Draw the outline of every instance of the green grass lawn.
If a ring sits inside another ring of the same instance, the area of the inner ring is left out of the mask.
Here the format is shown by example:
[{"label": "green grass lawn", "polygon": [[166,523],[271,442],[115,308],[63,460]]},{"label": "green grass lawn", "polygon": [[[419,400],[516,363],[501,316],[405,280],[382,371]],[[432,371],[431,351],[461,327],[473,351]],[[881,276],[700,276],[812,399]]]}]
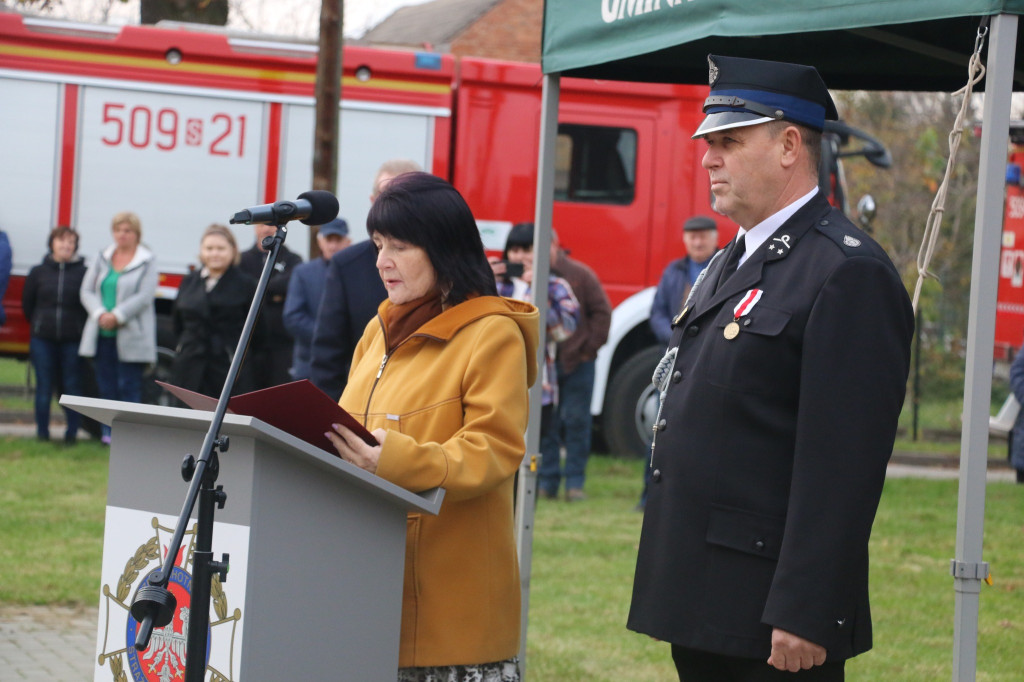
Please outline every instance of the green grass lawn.
[{"label": "green grass lawn", "polygon": [[54,443],[42,443],[34,440],[3,437],[0,441],[0,539],[0,604],[97,604],[107,479],[107,450],[98,444],[84,441],[70,448]]},{"label": "green grass lawn", "polygon": [[[528,673],[541,680],[675,680],[667,646],[624,630],[641,515],[631,512],[638,491],[639,463],[593,457],[588,482],[589,501],[580,506],[541,502],[536,523],[535,557],[531,586]],[[954,594],[948,567],[955,550],[957,482],[916,479],[892,479],[887,482],[872,540],[871,586],[875,627],[874,650],[848,663],[848,680],[885,682],[930,682],[951,677]],[[1024,621],[1024,487],[996,482],[988,486],[984,557],[991,565],[995,584],[982,590],[977,680],[1016,682],[1023,677],[1019,643]]]},{"label": "green grass lawn", "polygon": [[0,385],[11,386],[25,386],[26,380],[27,362],[18,360],[11,358],[0,358]]},{"label": "green grass lawn", "polygon": [[[590,463],[586,502],[571,505],[560,501],[541,501],[537,510],[530,600],[527,671],[530,680],[629,680],[633,682],[675,679],[667,646],[624,629],[642,515],[633,511],[640,485],[640,461],[593,457]],[[0,439],[0,596],[0,604],[97,604],[103,517],[106,494],[106,449],[86,441],[71,449],[26,439]],[[872,540],[872,591],[876,648],[848,664],[848,680],[887,682],[930,682],[951,677],[954,593],[948,566],[955,550],[957,482],[894,478],[887,482]],[[988,486],[984,558],[991,564],[995,585],[982,587],[977,680],[1015,682],[1022,678],[1020,646],[1024,621],[1024,486],[996,482]]]},{"label": "green grass lawn", "polygon": [[0,412],[31,412],[33,408],[33,394],[26,382],[28,363],[8,358],[0,358],[0,386],[11,387],[0,395]]}]

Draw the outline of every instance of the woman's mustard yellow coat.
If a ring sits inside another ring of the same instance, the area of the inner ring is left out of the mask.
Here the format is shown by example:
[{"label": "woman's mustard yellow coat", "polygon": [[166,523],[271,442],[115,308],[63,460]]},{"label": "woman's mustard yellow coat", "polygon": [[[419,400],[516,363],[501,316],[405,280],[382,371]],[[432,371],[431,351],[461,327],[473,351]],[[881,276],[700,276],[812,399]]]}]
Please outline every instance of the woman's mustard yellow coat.
[{"label": "woman's mustard yellow coat", "polygon": [[426,323],[387,356],[381,313],[392,304],[385,300],[355,350],[349,380],[339,403],[370,429],[388,429],[376,474],[415,493],[441,486],[447,491],[438,516],[409,513],[399,667],[487,663],[510,658],[519,652],[521,594],[513,527],[513,478],[525,451],[524,434],[528,418],[528,389],[537,375],[538,313],[532,305],[499,297],[481,296],[456,305]]}]

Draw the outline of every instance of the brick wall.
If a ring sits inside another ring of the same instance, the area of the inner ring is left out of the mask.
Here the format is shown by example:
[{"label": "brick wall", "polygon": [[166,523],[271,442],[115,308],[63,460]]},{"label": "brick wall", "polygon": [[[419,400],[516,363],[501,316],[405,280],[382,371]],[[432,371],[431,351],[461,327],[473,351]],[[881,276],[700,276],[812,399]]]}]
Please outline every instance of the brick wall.
[{"label": "brick wall", "polygon": [[451,53],[461,56],[476,56],[515,61],[540,63],[543,12],[543,0],[504,0],[487,13],[452,42]]}]

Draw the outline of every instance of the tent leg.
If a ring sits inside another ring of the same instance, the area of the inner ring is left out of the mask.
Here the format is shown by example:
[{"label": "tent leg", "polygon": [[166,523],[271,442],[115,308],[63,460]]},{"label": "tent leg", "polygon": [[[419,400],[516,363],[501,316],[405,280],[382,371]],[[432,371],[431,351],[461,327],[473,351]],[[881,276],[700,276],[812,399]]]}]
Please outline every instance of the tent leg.
[{"label": "tent leg", "polygon": [[[526,456],[519,475],[520,486],[516,514],[516,533],[521,581],[521,626],[519,662],[521,680],[525,681],[529,595],[531,571],[536,472],[535,465],[539,458],[542,388],[542,382],[539,377],[530,390],[529,423],[526,434]],[[557,135],[560,88],[559,73],[544,75],[543,81],[534,242],[534,282],[546,282],[550,269],[550,250],[554,187],[554,158]],[[544,367],[547,307],[547,286],[533,286],[533,303],[538,309],[540,317],[540,336],[542,342],[538,344],[538,367]]]},{"label": "tent leg", "polygon": [[964,400],[964,424],[961,446],[956,554],[951,563],[955,590],[955,622],[952,679],[956,682],[974,681],[976,676],[978,623],[981,582],[988,576],[988,565],[982,561],[982,555],[991,385],[998,274],[997,267],[1001,242],[1005,173],[1017,25],[1016,15],[1002,14],[993,17],[987,61],[979,179],[973,251]]}]

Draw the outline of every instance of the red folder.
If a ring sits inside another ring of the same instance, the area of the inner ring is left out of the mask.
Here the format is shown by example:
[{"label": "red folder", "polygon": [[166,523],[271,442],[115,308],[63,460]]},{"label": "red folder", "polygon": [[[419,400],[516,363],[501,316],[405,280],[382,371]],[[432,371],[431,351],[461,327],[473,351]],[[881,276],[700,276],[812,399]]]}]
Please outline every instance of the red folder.
[{"label": "red folder", "polygon": [[[332,430],[331,424],[338,423],[348,427],[369,445],[375,446],[379,444],[366,428],[328,396],[307,380],[301,380],[231,397],[228,402],[228,413],[251,416],[282,430],[310,444],[333,454],[338,453],[324,434]],[[156,380],[156,383],[194,410],[215,411],[218,399]]]}]

